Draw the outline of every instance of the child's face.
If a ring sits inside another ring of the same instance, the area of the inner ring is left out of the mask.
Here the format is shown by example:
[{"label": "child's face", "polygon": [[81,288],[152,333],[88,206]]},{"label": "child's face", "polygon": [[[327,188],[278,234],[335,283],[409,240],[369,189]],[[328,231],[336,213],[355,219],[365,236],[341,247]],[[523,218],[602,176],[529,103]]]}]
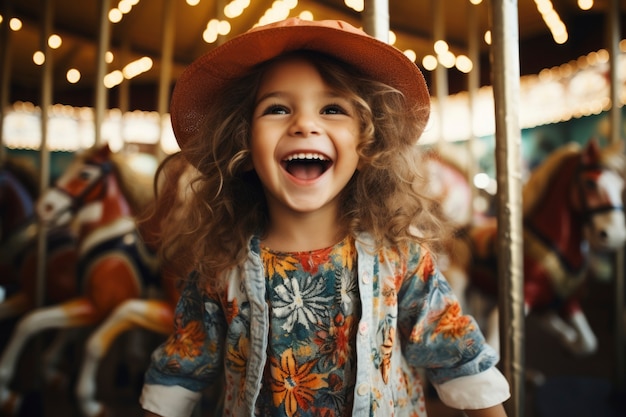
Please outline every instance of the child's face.
[{"label": "child's face", "polygon": [[356,149],[359,142],[359,125],[356,111],[348,98],[340,96],[325,83],[314,66],[303,58],[292,58],[274,63],[263,76],[259,88],[252,120],[251,147],[253,165],[264,187],[270,211],[276,213],[286,210],[301,213],[330,209],[329,213],[335,213],[338,206],[337,197],[356,171],[359,159]]}]

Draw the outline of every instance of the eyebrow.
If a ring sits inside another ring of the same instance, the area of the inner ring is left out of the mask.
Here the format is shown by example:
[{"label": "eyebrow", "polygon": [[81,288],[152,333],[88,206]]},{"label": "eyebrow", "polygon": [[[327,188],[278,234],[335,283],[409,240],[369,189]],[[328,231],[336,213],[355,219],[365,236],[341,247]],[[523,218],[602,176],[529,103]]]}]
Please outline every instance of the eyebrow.
[{"label": "eyebrow", "polygon": [[255,106],[259,104],[261,102],[270,98],[286,96],[288,94],[280,91],[271,91],[265,94],[264,94],[258,98],[255,102]]},{"label": "eyebrow", "polygon": [[[278,90],[274,90],[276,91],[271,91],[261,96],[255,101],[254,106],[258,105],[262,101],[272,98],[281,98],[289,95],[289,93]],[[332,99],[341,99],[348,100],[348,98],[341,94],[336,93],[334,90],[328,90],[323,96],[323,98]]]}]

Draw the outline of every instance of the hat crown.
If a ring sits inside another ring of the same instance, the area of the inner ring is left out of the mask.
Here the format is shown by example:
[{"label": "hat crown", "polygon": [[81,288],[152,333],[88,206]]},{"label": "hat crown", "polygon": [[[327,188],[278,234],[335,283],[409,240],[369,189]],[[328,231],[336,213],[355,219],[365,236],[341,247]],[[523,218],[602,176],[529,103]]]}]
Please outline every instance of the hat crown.
[{"label": "hat crown", "polygon": [[286,53],[298,50],[307,50],[323,53],[349,65],[366,77],[380,81],[397,89],[405,96],[407,107],[413,109],[419,107],[425,125],[429,111],[430,97],[423,75],[416,65],[397,48],[373,37],[343,20],[326,20],[314,21],[295,18],[288,19],[253,28],[231,39],[201,56],[185,69],[177,81],[170,105],[170,112],[173,130],[180,147],[185,149],[185,144],[193,137],[198,137],[204,127],[203,122],[211,106],[228,85],[245,75],[257,65]]},{"label": "hat crown", "polygon": [[302,19],[297,17],[292,17],[279,21],[260,26],[255,26],[247,31],[246,33],[250,33],[258,31],[276,28],[285,27],[303,26],[306,27],[323,27],[340,30],[368,37],[372,37],[362,30],[342,20],[321,20],[315,21]]}]

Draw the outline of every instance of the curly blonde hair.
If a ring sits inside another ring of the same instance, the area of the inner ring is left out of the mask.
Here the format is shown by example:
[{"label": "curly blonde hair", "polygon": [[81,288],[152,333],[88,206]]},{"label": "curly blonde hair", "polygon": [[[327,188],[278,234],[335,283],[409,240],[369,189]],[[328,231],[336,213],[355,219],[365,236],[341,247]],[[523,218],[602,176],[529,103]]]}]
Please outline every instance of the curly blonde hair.
[{"label": "curly blonde hair", "polygon": [[[361,162],[360,168],[342,192],[340,212],[341,220],[353,236],[363,231],[371,234],[380,245],[394,245],[411,239],[433,246],[441,235],[443,223],[440,219],[437,203],[427,197],[426,169],[422,165],[424,156],[416,143],[423,130],[429,109],[428,102],[419,108],[407,108],[405,97],[401,92],[383,83],[363,77],[345,63],[316,52],[299,51],[292,53],[306,58],[316,67],[324,81],[332,88],[352,100],[359,118],[361,139],[357,149]],[[167,259],[169,247],[185,248],[184,252],[193,257],[198,278],[205,284],[220,286],[219,277],[223,271],[241,263],[246,256],[250,237],[255,234],[262,237],[269,220],[265,198],[260,181],[252,167],[249,144],[252,114],[259,82],[269,62],[254,68],[246,77],[235,80],[215,99],[205,115],[203,134],[190,140],[181,152],[201,173],[190,183],[194,198],[190,201],[183,222],[167,222],[169,229],[162,234],[162,252]]]}]

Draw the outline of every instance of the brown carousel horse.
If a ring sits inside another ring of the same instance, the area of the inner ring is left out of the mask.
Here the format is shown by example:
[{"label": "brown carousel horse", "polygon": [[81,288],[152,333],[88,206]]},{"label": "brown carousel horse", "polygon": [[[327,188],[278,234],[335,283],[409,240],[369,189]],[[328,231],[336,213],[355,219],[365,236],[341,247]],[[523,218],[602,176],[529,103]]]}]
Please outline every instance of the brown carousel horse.
[{"label": "brown carousel horse", "polygon": [[[593,139],[583,148],[575,144],[564,146],[553,153],[533,172],[523,189],[523,295],[525,314],[537,313],[547,329],[558,337],[565,347],[575,354],[590,354],[597,350],[597,340],[580,306],[580,291],[589,273],[590,251],[613,252],[622,247],[626,240],[626,228],[622,199],[625,163],[622,141],[601,149]],[[489,316],[485,325],[489,342],[497,347],[499,343],[497,311],[495,307],[497,258],[497,229],[495,221],[470,229],[469,236],[472,258],[467,267],[470,283],[469,294],[487,296],[491,301],[488,315],[473,309],[471,313],[479,317]],[[462,245],[468,242],[458,241]]]},{"label": "brown carousel horse", "polygon": [[[142,182],[141,176],[130,170],[121,157],[116,157],[106,146],[78,156],[56,183],[38,202],[38,214],[53,228],[63,217],[71,217],[73,227],[76,232],[78,248],[78,261],[76,275],[80,293],[77,297],[59,304],[33,310],[18,322],[0,358],[0,410],[6,414],[17,413],[20,395],[10,390],[9,385],[14,375],[20,354],[30,337],[47,329],[75,329],[99,324],[127,300],[143,298],[151,286],[159,286],[158,265],[155,254],[144,244],[133,218],[151,197],[152,176]],[[131,185],[136,185],[141,192],[129,192]]]},{"label": "brown carousel horse", "polygon": [[[0,286],[2,295],[0,299],[0,321],[17,317],[35,307],[37,298],[36,288],[37,262],[37,250],[36,245],[38,229],[35,205],[38,194],[38,186],[35,173],[29,168],[16,160],[6,159],[0,167]],[[45,272],[46,277],[44,299],[45,304],[59,303],[76,294],[75,275],[74,271],[77,258],[75,238],[67,227],[62,226],[49,230],[46,234],[47,258]]]},{"label": "brown carousel horse", "polygon": [[[186,274],[168,264],[161,264],[161,286],[162,298],[144,299],[130,299],[121,304],[92,334],[87,342],[85,356],[79,375],[77,386],[77,395],[83,416],[90,417],[106,415],[106,407],[96,398],[97,386],[97,374],[100,363],[114,341],[124,332],[133,328],[140,328],[166,336],[170,334],[173,328],[175,307],[179,297],[178,278]],[[155,177],[155,195],[159,195],[162,201],[171,201],[170,205],[151,205],[150,209],[139,223],[145,240],[154,250],[158,251],[160,236],[168,231],[169,226],[175,224],[172,219],[184,216],[184,203],[192,181],[197,171],[178,153],[166,158],[160,166]],[[183,254],[173,254],[179,260],[184,259]]]}]

